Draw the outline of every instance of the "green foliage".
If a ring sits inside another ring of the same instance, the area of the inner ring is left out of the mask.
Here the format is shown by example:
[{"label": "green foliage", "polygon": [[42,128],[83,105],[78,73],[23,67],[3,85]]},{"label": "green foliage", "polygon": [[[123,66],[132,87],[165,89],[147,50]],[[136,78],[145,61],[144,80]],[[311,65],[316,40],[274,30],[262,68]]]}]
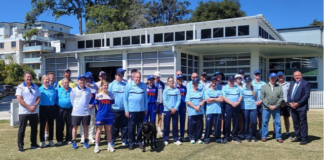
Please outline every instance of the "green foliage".
[{"label": "green foliage", "polygon": [[311,26],[323,26],[324,25],[323,21],[317,21],[317,19],[314,19],[312,23],[308,25]]},{"label": "green foliage", "polygon": [[1,72],[0,78],[0,82],[10,85],[17,85],[24,81],[23,76],[25,71],[29,71],[32,73],[33,79],[35,79],[36,81],[34,82],[37,82],[36,78],[36,73],[35,75],[34,70],[25,65],[20,65],[16,63],[13,63],[5,64],[4,61],[0,62],[0,68]]},{"label": "green foliage", "polygon": [[26,43],[30,41],[33,36],[38,34],[38,29],[36,28],[34,28],[26,32],[25,33],[23,36],[23,37],[26,42]]},{"label": "green foliage", "polygon": [[246,16],[246,13],[240,9],[241,6],[238,0],[232,0],[214,1],[210,0],[206,2],[199,1],[199,6],[198,6],[193,13],[193,14],[190,20],[193,22],[208,21],[213,20],[226,19]]}]

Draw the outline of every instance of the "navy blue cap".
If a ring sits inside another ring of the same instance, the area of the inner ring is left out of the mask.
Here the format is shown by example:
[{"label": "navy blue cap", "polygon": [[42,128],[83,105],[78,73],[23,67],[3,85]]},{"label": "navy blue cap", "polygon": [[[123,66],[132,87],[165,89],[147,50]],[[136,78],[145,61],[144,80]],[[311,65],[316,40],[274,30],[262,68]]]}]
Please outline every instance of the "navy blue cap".
[{"label": "navy blue cap", "polygon": [[221,74],[221,75],[223,79],[224,75],[222,72],[218,71],[216,71],[214,75],[215,77],[217,74]]},{"label": "navy blue cap", "polygon": [[251,77],[247,77],[246,76],[245,81],[252,81]]},{"label": "navy blue cap", "polygon": [[125,70],[122,68],[118,68],[116,72],[116,75],[121,74],[122,74],[127,70]]},{"label": "navy blue cap", "polygon": [[227,78],[228,82],[230,80],[234,80],[234,77],[232,76],[228,76]]},{"label": "navy blue cap", "polygon": [[269,77],[271,78],[276,77],[277,77],[277,74],[275,73],[270,73]]},{"label": "navy blue cap", "polygon": [[178,78],[183,78],[183,75],[180,74],[175,78],[180,79]]},{"label": "navy blue cap", "polygon": [[256,70],[255,69],[254,74],[260,74],[262,73],[258,70]]},{"label": "navy blue cap", "polygon": [[148,79],[146,80],[155,79],[154,76],[150,75],[146,78]]},{"label": "navy blue cap", "polygon": [[197,79],[193,79],[192,82],[192,84],[197,83],[199,83],[199,80]]},{"label": "navy blue cap", "polygon": [[85,76],[83,75],[79,75],[77,79],[78,80],[81,78],[85,78]]},{"label": "navy blue cap", "polygon": [[277,76],[281,76],[285,74],[281,71],[280,70],[277,74]]},{"label": "navy blue cap", "polygon": [[238,73],[239,74],[244,74],[244,71],[243,70],[239,70]]},{"label": "navy blue cap", "polygon": [[67,68],[67,69],[64,70],[64,72],[70,71],[68,72],[72,71],[71,70]]},{"label": "navy blue cap", "polygon": [[210,80],[212,81],[213,80],[217,80],[217,79],[214,75],[213,78],[212,76]]}]

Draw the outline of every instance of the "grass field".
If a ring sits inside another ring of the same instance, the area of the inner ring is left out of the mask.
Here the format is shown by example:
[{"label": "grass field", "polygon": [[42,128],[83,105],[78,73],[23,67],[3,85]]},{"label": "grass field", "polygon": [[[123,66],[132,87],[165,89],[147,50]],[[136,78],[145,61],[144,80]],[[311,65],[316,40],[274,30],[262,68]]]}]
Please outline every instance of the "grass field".
[{"label": "grass field", "polygon": [[[159,138],[158,147],[155,151],[142,153],[140,149],[136,148],[132,151],[129,151],[127,147],[122,146],[119,140],[115,146],[116,151],[113,153],[107,152],[107,142],[103,141],[100,144],[101,152],[97,154],[93,153],[94,147],[93,143],[89,149],[82,148],[80,144],[78,144],[79,148],[73,151],[70,145],[66,145],[59,147],[49,147],[38,150],[33,150],[27,149],[30,145],[30,128],[28,127],[26,131],[25,142],[25,146],[26,151],[22,153],[17,152],[17,136],[18,128],[9,127],[9,120],[4,120],[0,121],[0,160],[9,159],[92,159],[162,159],[166,159],[170,160],[177,159],[231,159],[287,159],[291,160],[296,159],[305,159],[312,160],[323,159],[323,110],[312,110],[308,112],[309,135],[308,144],[303,146],[299,145],[299,143],[293,143],[283,137],[285,142],[281,144],[277,143],[275,139],[271,139],[271,135],[268,136],[268,141],[264,143],[260,141],[256,142],[246,142],[244,141],[240,144],[229,143],[227,144],[221,144],[211,143],[207,145],[205,144],[190,144],[189,142],[185,142],[180,146],[175,145],[171,140],[168,146],[164,146],[160,136]],[[292,120],[290,118],[291,124],[290,132],[293,132]],[[269,124],[272,129],[272,120]]]}]

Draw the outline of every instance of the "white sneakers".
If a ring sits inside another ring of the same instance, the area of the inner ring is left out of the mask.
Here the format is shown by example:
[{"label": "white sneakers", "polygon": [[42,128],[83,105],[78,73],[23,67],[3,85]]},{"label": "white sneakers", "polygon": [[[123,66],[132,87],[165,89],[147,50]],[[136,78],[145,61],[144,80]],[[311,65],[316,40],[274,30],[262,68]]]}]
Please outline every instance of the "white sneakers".
[{"label": "white sneakers", "polygon": [[53,147],[54,146],[56,145],[54,143],[51,139],[49,142],[49,146]]},{"label": "white sneakers", "polygon": [[163,134],[160,129],[159,131],[158,129],[158,135],[162,136]]},{"label": "white sneakers", "polygon": [[94,153],[99,153],[100,152],[99,147],[100,146],[95,146],[94,151]]},{"label": "white sneakers", "polygon": [[90,140],[89,138],[89,142],[93,144],[95,143],[95,141],[92,137]]},{"label": "white sneakers", "polygon": [[200,140],[198,140],[198,144],[202,144],[204,143]]},{"label": "white sneakers", "polygon": [[195,144],[195,141],[193,140],[190,141],[191,144]]},{"label": "white sneakers", "polygon": [[81,137],[80,144],[84,144],[84,139],[82,138]]},{"label": "white sneakers", "polygon": [[109,142],[107,150],[111,152],[114,152],[115,150],[111,144]]},{"label": "white sneakers", "polygon": [[177,142],[174,142],[174,144],[179,145],[183,144],[179,141],[175,141]]},{"label": "white sneakers", "polygon": [[70,141],[65,142],[69,145],[70,144],[72,144],[72,142]]},{"label": "white sneakers", "polygon": [[40,146],[43,148],[47,147],[46,146],[45,142],[44,141],[40,143]]},{"label": "white sneakers", "polygon": [[166,141],[164,141],[164,145],[167,146],[168,144],[168,142]]}]

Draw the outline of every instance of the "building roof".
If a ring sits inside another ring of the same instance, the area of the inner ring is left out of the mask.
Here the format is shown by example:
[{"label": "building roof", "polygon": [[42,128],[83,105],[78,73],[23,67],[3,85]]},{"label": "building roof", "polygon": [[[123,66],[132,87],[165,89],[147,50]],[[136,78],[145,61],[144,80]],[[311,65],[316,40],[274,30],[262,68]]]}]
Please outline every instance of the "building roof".
[{"label": "building roof", "polygon": [[286,28],[277,29],[277,31],[292,30],[304,29],[317,28],[323,28],[323,26],[306,26],[302,27],[298,27]]},{"label": "building roof", "polygon": [[54,22],[44,21],[36,21],[36,23],[40,23],[44,22],[45,23],[49,23],[53,24],[60,25],[70,28],[74,28],[73,27],[62,24]]}]

